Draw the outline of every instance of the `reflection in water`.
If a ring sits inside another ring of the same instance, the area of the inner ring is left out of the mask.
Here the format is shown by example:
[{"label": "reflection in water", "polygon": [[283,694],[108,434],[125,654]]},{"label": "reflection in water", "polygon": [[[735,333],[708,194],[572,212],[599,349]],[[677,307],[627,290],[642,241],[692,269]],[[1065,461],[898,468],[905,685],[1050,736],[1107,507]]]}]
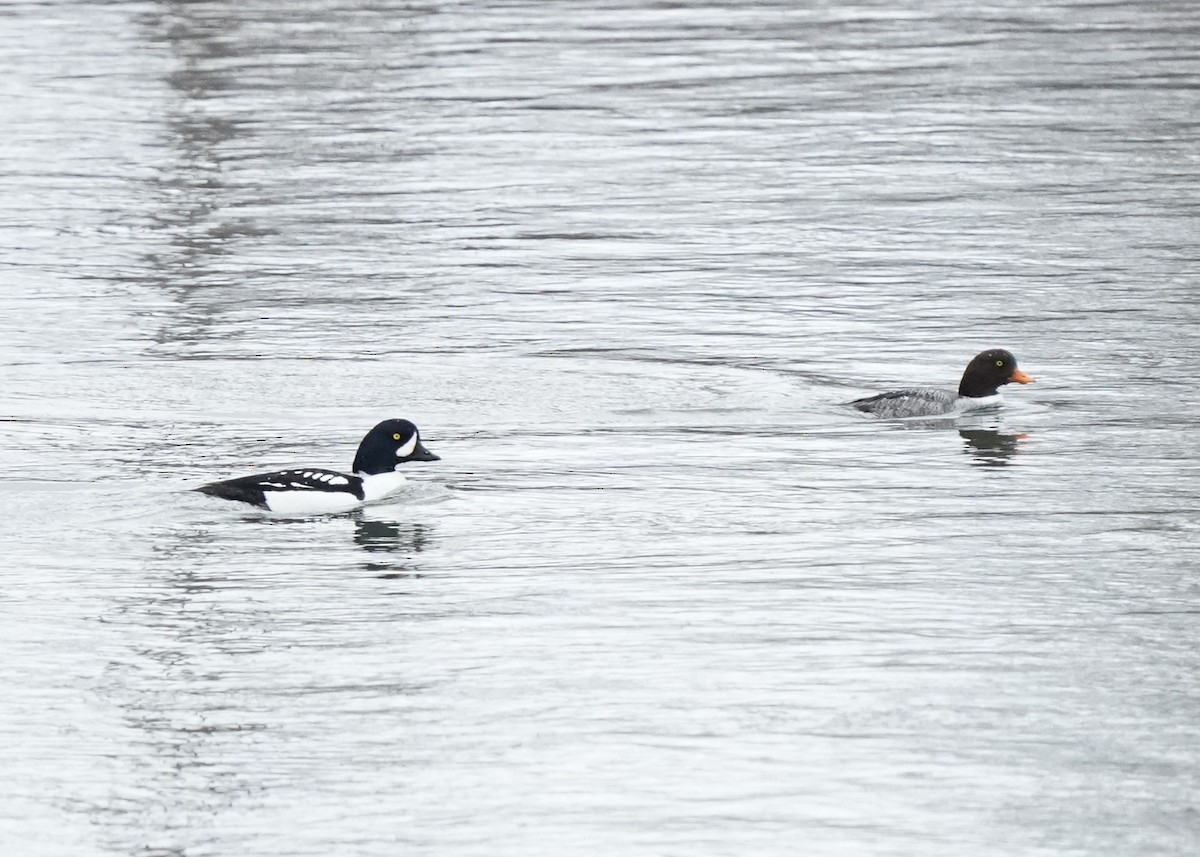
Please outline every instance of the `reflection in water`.
[{"label": "reflection in water", "polygon": [[[231,746],[250,753],[271,725],[261,713],[239,703],[239,688],[226,671],[212,666],[266,655],[272,649],[270,609],[245,596],[237,575],[229,575],[223,563],[208,561],[224,554],[218,537],[205,528],[183,527],[154,534],[155,574],[125,599],[120,599],[104,621],[124,627],[139,644],[130,652],[108,659],[96,692],[119,712],[123,723],[134,735],[140,751],[135,762],[138,786],[148,798],[123,807],[117,802],[96,807],[116,819],[131,817],[143,836],[141,853],[167,855],[184,853],[178,842],[190,839],[190,820],[217,816],[223,808],[260,792],[263,787],[257,773],[226,763]],[[126,835],[119,826],[111,830],[113,851],[123,848]]]},{"label": "reflection in water", "polygon": [[213,94],[228,88],[227,72],[202,70],[200,60],[217,52],[217,43],[238,26],[236,20],[213,20],[207,15],[193,21],[186,7],[172,8],[169,14],[145,15],[143,22],[151,39],[166,44],[179,66],[165,77],[165,82],[175,97],[170,115],[164,117],[165,139],[174,155],[168,168],[154,179],[158,205],[149,216],[166,241],[144,253],[146,282],[173,296],[176,306],[154,339],[160,345],[174,342],[201,343],[209,339],[228,295],[219,289],[230,277],[221,271],[217,260],[228,252],[227,245],[240,235],[252,235],[260,230],[247,218],[229,218],[226,211],[231,202],[221,150],[244,132],[240,122],[208,113]]},{"label": "reflection in water", "polygon": [[[308,591],[324,574],[296,578],[294,553],[306,549],[311,533],[330,532],[339,545],[352,523],[354,544],[373,556],[363,566],[383,579],[419,577],[413,557],[429,547],[430,526],[366,516],[372,512],[361,510],[347,517],[293,519],[246,517],[225,538],[205,527],[185,526],[155,533],[154,560],[148,580],[104,619],[128,629],[129,636],[140,641],[135,652],[108,660],[97,692],[116,709],[142,749],[136,763],[140,789],[156,797],[118,811],[110,804],[94,807],[114,818],[134,817],[149,854],[182,853],[180,842],[191,841],[195,819],[216,817],[229,805],[253,801],[268,789],[263,772],[242,764],[240,753],[269,753],[290,735],[267,711],[272,699],[364,693],[361,682],[336,669],[322,680],[307,672],[277,674],[268,689],[243,685],[245,670],[280,657],[285,664],[289,647],[327,644],[339,631],[337,604],[328,609],[320,635],[306,628],[290,639],[296,613],[309,609]],[[254,569],[229,570],[228,557],[232,543],[244,548],[249,539],[266,558],[282,545],[278,565],[267,558]],[[123,841],[120,827],[112,830],[114,852]],[[355,618],[349,626],[356,629],[364,614],[348,608]],[[396,614],[390,608],[380,613],[390,622]]]},{"label": "reflection in water", "polygon": [[1019,453],[1019,443],[1029,435],[1025,433],[1010,434],[993,429],[973,428],[975,429],[959,429],[959,434],[965,440],[964,451],[972,457],[972,462],[984,467],[1003,467],[1012,463],[1011,458]]},{"label": "reflection in water", "polygon": [[[388,520],[364,518],[361,512],[356,514],[354,540],[359,547],[376,556],[363,563],[363,568],[372,572],[377,572],[379,577],[387,579],[406,577],[420,577],[415,565],[407,555],[419,553],[425,549],[429,536],[429,527],[420,523],[404,523]],[[384,554],[391,554],[400,556],[380,556]]]}]

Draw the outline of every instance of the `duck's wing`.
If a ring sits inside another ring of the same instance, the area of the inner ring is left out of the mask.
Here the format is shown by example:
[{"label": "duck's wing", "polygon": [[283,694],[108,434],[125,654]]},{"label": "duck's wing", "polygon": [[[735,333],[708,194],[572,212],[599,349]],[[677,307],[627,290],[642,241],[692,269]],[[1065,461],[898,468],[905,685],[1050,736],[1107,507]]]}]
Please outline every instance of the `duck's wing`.
[{"label": "duck's wing", "polygon": [[888,392],[850,402],[851,406],[861,411],[883,418],[897,418],[946,415],[955,408],[958,397],[955,391],[937,388],[911,388]]},{"label": "duck's wing", "polygon": [[269,508],[266,492],[282,492],[348,494],[361,501],[364,495],[362,479],[357,476],[319,468],[306,468],[259,474],[206,484],[194,490],[213,496]]}]

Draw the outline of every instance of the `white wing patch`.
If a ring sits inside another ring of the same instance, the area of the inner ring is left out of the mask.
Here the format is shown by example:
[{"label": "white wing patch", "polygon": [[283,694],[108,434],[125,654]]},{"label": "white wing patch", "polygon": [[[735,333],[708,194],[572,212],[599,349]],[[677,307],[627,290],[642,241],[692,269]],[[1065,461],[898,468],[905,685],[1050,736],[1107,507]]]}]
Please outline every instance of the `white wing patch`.
[{"label": "white wing patch", "polygon": [[306,470],[293,470],[278,473],[260,483],[261,489],[269,491],[312,492],[325,490],[322,486],[350,486],[350,479],[334,472]]},{"label": "white wing patch", "polygon": [[333,513],[350,510],[362,504],[354,487],[355,480],[339,473],[320,469],[282,471],[266,475],[257,483],[263,491],[266,507],[275,512],[307,514]]}]

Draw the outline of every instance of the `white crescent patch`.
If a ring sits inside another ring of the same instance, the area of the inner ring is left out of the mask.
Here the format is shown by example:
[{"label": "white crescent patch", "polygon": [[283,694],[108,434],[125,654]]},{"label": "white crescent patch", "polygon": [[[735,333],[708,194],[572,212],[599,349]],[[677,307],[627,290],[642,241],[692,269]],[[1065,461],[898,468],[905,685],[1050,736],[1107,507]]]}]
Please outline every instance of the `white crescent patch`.
[{"label": "white crescent patch", "polygon": [[418,442],[418,437],[415,433],[411,438],[396,450],[396,458],[403,458],[412,454]]}]

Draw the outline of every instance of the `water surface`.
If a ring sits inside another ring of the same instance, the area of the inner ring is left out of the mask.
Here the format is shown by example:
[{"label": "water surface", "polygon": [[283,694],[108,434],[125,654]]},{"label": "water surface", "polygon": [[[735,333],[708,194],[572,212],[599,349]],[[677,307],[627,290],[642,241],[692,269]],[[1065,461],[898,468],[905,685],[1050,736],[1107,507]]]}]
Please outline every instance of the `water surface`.
[{"label": "water surface", "polygon": [[[1194,854],[1200,845],[1197,460],[1195,370],[1200,12],[1176,3],[394,3],[12,2],[0,9],[1,194],[0,613],[0,840],[21,855],[765,854],[1028,855]],[[391,415],[415,420],[442,462],[420,467],[397,501],[343,516],[287,520],[188,493],[199,482],[276,466],[347,466],[365,429]],[[840,403],[894,384],[953,384],[971,354],[1008,346],[1038,383],[1007,392],[1004,410],[957,422],[873,422]]]}]

